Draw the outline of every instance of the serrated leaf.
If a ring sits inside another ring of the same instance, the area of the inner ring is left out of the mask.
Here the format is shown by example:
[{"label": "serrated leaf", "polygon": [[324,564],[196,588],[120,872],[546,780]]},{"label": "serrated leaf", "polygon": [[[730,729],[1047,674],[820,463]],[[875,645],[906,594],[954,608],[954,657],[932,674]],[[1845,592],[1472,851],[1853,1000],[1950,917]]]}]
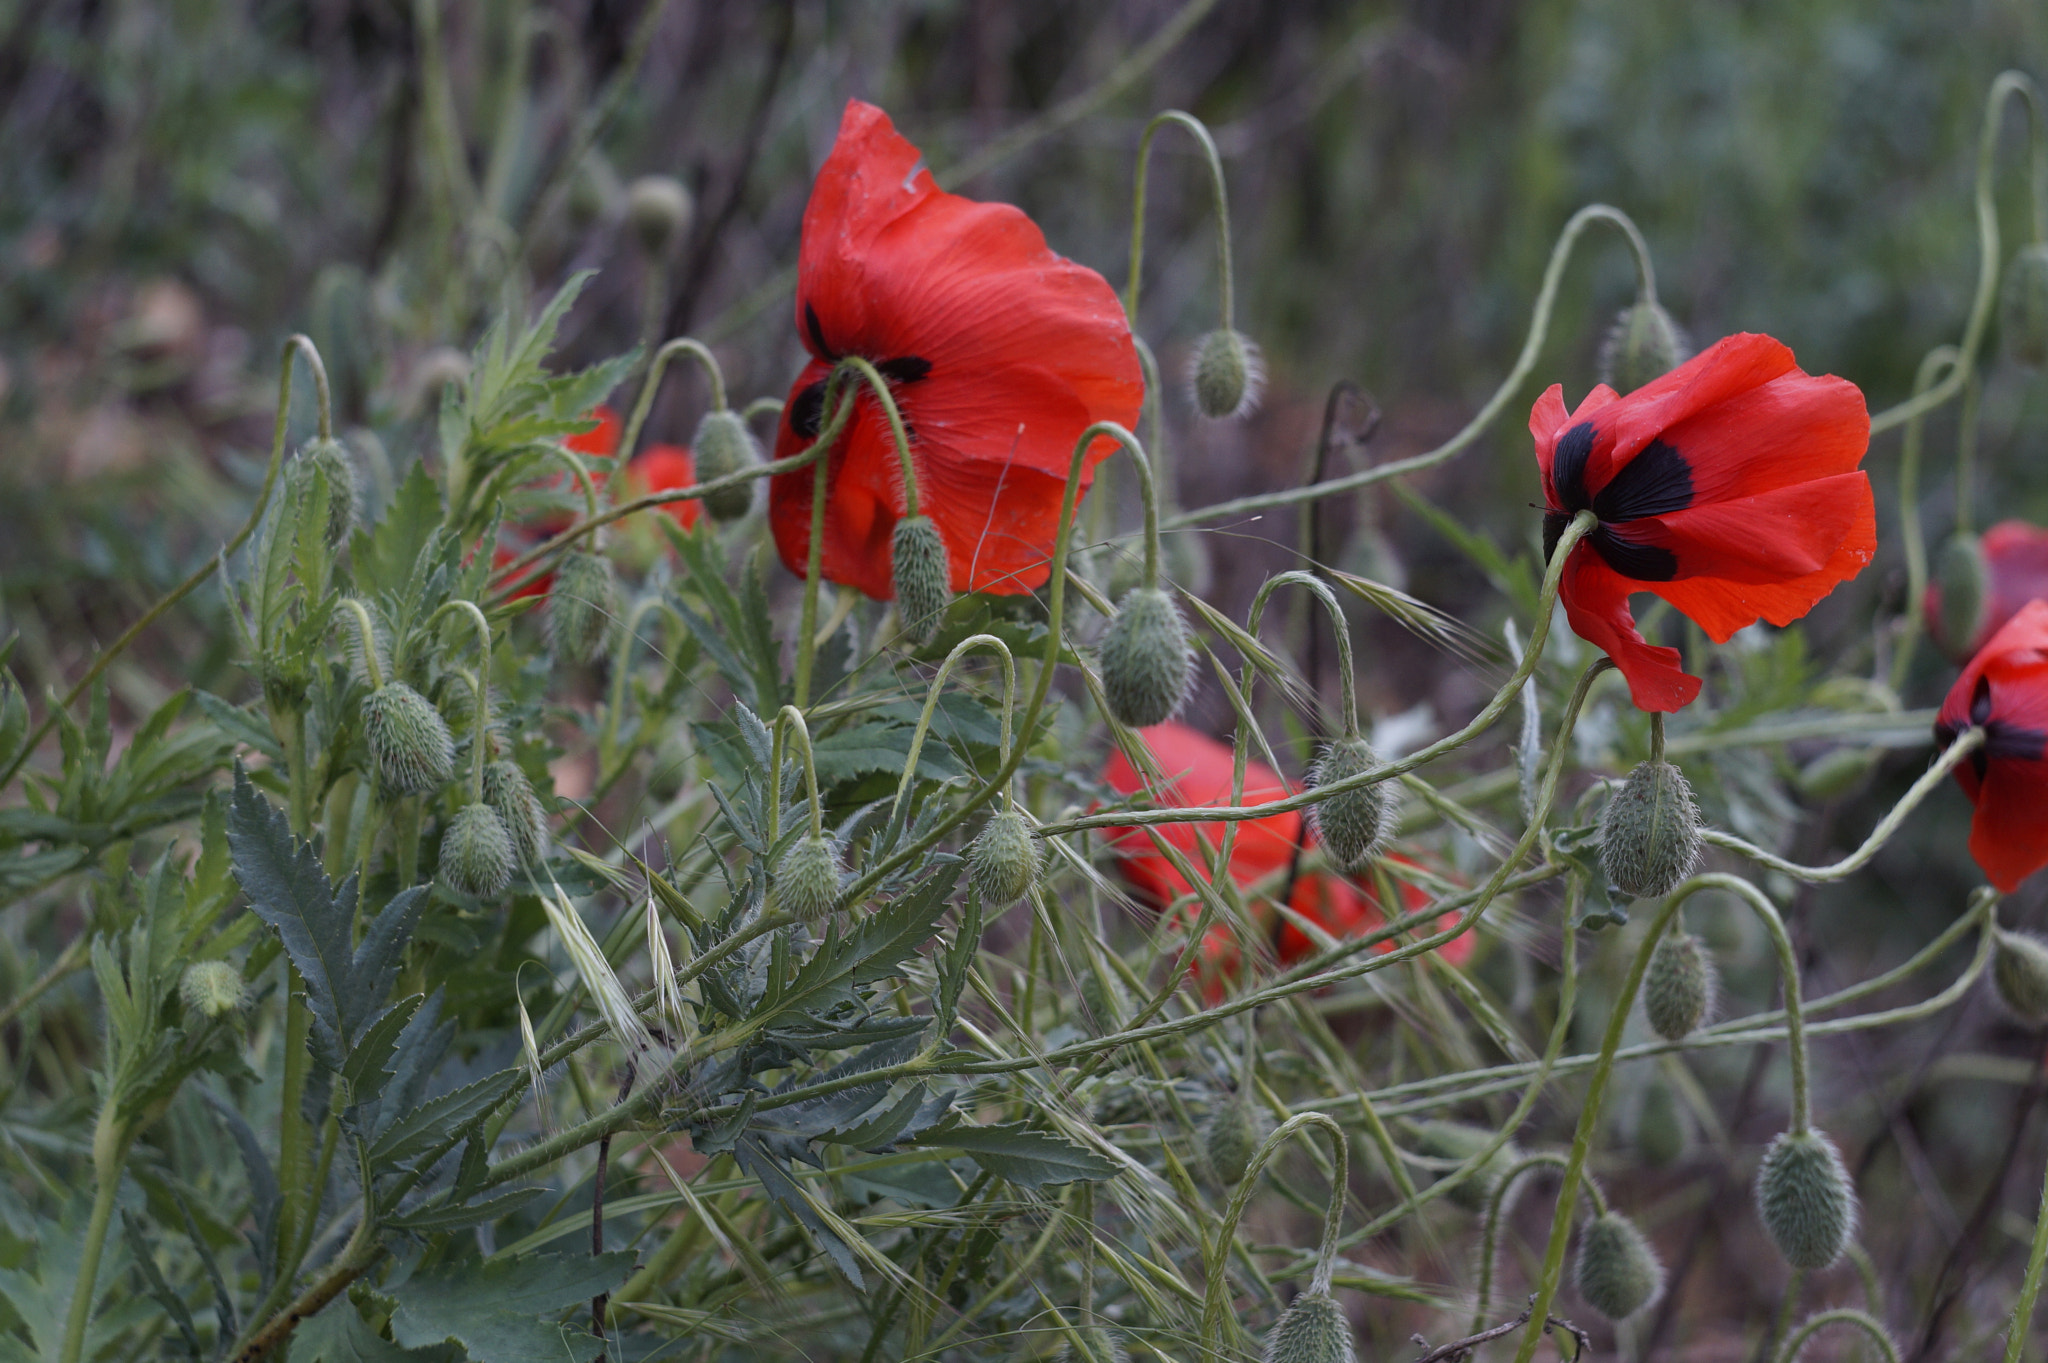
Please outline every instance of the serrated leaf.
[{"label": "serrated leaf", "polygon": [[1082,1181],[1099,1181],[1113,1176],[1118,1166],[1054,1133],[1028,1128],[1022,1122],[983,1126],[966,1124],[925,1132],[912,1142],[920,1147],[959,1149],[991,1174],[1031,1188]]},{"label": "serrated leaf", "polygon": [[392,501],[374,528],[358,531],[354,537],[351,560],[362,591],[372,593],[400,592],[407,584],[420,554],[444,518],[440,491],[422,463],[415,463],[392,497]]},{"label": "serrated leaf", "polygon": [[452,1230],[490,1221],[511,1213],[544,1190],[537,1187],[527,1187],[470,1205],[440,1206],[379,1219],[380,1226],[422,1234]]},{"label": "serrated leaf", "polygon": [[368,1153],[373,1169],[388,1168],[425,1153],[488,1111],[526,1081],[523,1069],[506,1069],[427,1101],[403,1113],[378,1137]]},{"label": "serrated leaf", "polygon": [[[905,765],[914,729],[878,720],[850,726],[818,739],[813,743],[813,757],[820,786],[831,785],[873,772],[900,773]],[[927,780],[947,780],[965,775],[963,766],[942,743],[927,742],[920,749],[916,775]]]},{"label": "serrated leaf", "polygon": [[291,1340],[291,1356],[295,1363],[426,1363],[446,1357],[446,1349],[408,1350],[385,1339],[363,1320],[354,1304],[342,1296],[298,1327]]},{"label": "serrated leaf", "polygon": [[478,1363],[579,1363],[593,1357],[601,1342],[581,1328],[541,1318],[547,1313],[580,1304],[619,1285],[633,1269],[635,1257],[630,1251],[598,1255],[537,1255],[470,1263],[441,1264],[415,1275],[390,1293],[397,1304],[391,1320],[393,1337],[403,1346],[417,1348],[452,1340],[461,1344]]},{"label": "serrated leaf", "polygon": [[424,1000],[424,996],[415,994],[401,1000],[387,1009],[369,1024],[360,1040],[350,1050],[340,1072],[347,1089],[351,1105],[375,1098],[392,1075],[390,1064],[402,1032]]}]

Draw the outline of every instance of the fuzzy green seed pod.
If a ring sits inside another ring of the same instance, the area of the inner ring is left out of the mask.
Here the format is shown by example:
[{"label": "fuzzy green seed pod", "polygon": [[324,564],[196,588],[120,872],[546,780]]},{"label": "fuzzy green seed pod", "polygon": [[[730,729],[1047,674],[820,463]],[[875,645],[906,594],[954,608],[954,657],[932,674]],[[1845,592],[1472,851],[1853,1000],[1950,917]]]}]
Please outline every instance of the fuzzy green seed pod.
[{"label": "fuzzy green seed pod", "polygon": [[[1491,1144],[1496,1133],[1485,1128],[1457,1122],[1436,1120],[1418,1123],[1413,1132],[1418,1153],[1437,1159],[1467,1161]],[[1511,1140],[1501,1146],[1472,1176],[1452,1189],[1447,1196],[1456,1204],[1474,1211],[1482,1210],[1500,1180],[1523,1156],[1518,1146]]]},{"label": "fuzzy green seed pod", "polygon": [[1997,929],[1995,935],[1995,948],[1992,966],[1992,977],[1996,993],[2002,1003],[2021,1021],[2031,1025],[2048,1022],[2048,942],[2036,935]]},{"label": "fuzzy green seed pod", "polygon": [[1937,553],[1931,577],[1930,603],[1936,612],[1929,625],[1937,643],[1956,662],[1967,660],[1986,622],[1989,605],[1989,566],[1978,536],[1969,532],[1960,532],[1950,537]]},{"label": "fuzzy green seed pod", "polygon": [[[700,420],[691,441],[698,481],[708,483],[759,465],[761,458],[759,443],[739,413],[726,409],[707,411]],[[748,481],[706,496],[701,501],[707,513],[722,524],[742,519],[752,509],[755,483]]]},{"label": "fuzzy green seed pod", "polygon": [[1601,823],[1601,862],[1612,887],[1635,899],[1659,898],[1671,892],[1693,872],[1700,855],[1701,842],[1698,812],[1689,785],[1677,767],[1667,762],[1641,762],[1622,785],[1611,794]]},{"label": "fuzzy green seed pod", "polygon": [[1638,301],[1620,311],[1603,339],[1597,360],[1601,381],[1624,395],[1672,370],[1689,357],[1690,347],[1685,333],[1659,303]]},{"label": "fuzzy green seed pod", "polygon": [[1582,1233],[1575,1265],[1575,1282],[1579,1295],[1596,1311],[1611,1320],[1622,1320],[1640,1311],[1659,1295],[1663,1286],[1663,1269],[1655,1253],[1638,1228],[1627,1218],[1611,1211],[1592,1220]]},{"label": "fuzzy green seed pod", "polygon": [[433,790],[453,777],[454,742],[447,725],[433,704],[403,681],[391,681],[372,693],[362,703],[362,723],[365,741],[381,788],[390,795],[411,795]]},{"label": "fuzzy green seed pod", "polygon": [[[1390,783],[1382,782],[1333,795],[1309,807],[1314,834],[1326,854],[1342,871],[1361,871],[1379,850],[1391,823]],[[1343,739],[1326,746],[1310,770],[1309,785],[1313,788],[1328,786],[1373,770],[1382,765],[1377,755],[1364,739]]]},{"label": "fuzzy green seed pod", "polygon": [[517,866],[537,867],[545,858],[549,844],[546,810],[525,772],[512,760],[500,758],[486,765],[483,785],[485,802],[495,811],[510,836]]},{"label": "fuzzy green seed pod", "polygon": [[1645,1085],[1636,1114],[1634,1141],[1636,1152],[1651,1168],[1666,1168],[1678,1162],[1686,1154],[1691,1138],[1690,1126],[1673,1085],[1654,1077]]},{"label": "fuzzy green seed pod", "polygon": [[909,516],[898,521],[892,535],[892,582],[898,612],[905,633],[916,643],[927,643],[935,634],[952,599],[949,558],[944,541],[935,523],[928,516]]},{"label": "fuzzy green seed pod", "polygon": [[567,662],[588,662],[606,653],[617,605],[616,575],[611,561],[602,555],[577,549],[563,556],[547,601],[546,625],[550,649],[556,659]]},{"label": "fuzzy green seed pod", "polygon": [[1059,1363],[1128,1363],[1128,1352],[1119,1332],[1108,1326],[1097,1323],[1076,1327],[1084,1342],[1085,1350],[1077,1350],[1071,1341],[1064,1345],[1056,1358]]},{"label": "fuzzy green seed pod", "polygon": [[1216,1108],[1203,1125],[1201,1133],[1203,1158],[1221,1186],[1233,1186],[1242,1179],[1256,1150],[1273,1129],[1270,1115],[1246,1094],[1240,1093],[1231,1097]]},{"label": "fuzzy green seed pod", "polygon": [[841,894],[844,872],[839,849],[830,837],[819,835],[804,835],[791,844],[778,860],[775,870],[779,906],[810,922],[822,921],[837,905]]},{"label": "fuzzy green seed pod", "polygon": [[1193,655],[1185,622],[1174,599],[1160,588],[1138,587],[1125,595],[1099,647],[1102,681],[1108,709],[1117,720],[1133,728],[1149,727],[1170,720],[1184,705],[1192,685]]},{"label": "fuzzy green seed pod", "polygon": [[204,960],[192,964],[185,969],[179,984],[180,997],[187,1012],[210,1019],[219,1019],[238,1013],[245,1006],[247,998],[240,970],[230,963],[222,960]]},{"label": "fuzzy green seed pod", "polygon": [[444,833],[439,858],[439,874],[447,884],[461,894],[486,899],[499,895],[507,886],[515,868],[514,841],[496,812],[486,802],[468,804],[455,815]]},{"label": "fuzzy green seed pod", "polygon": [[339,548],[354,529],[360,512],[361,487],[353,463],[343,445],[337,440],[316,438],[301,448],[288,470],[288,487],[292,497],[304,497],[311,492],[316,475],[324,479],[327,490],[325,539],[330,547]]},{"label": "fuzzy green seed pod", "polygon": [[1782,1133],[1767,1150],[1758,1175],[1756,1195],[1760,1216],[1772,1241],[1790,1265],[1810,1270],[1826,1269],[1841,1257],[1854,1233],[1857,1217],[1857,1198],[1836,1146],[1823,1132]]},{"label": "fuzzy green seed pod", "polygon": [[1264,383],[1263,361],[1257,346],[1238,331],[1218,329],[1203,336],[1194,353],[1188,378],[1196,406],[1201,415],[1210,419],[1243,418],[1256,409]]},{"label": "fuzzy green seed pod", "polygon": [[1689,933],[1675,929],[1665,934],[1654,949],[1644,978],[1643,993],[1645,1015],[1656,1033],[1668,1040],[1679,1040],[1696,1030],[1712,1008],[1718,977],[1711,957],[1701,940]]},{"label": "fuzzy green seed pod", "polygon": [[2014,359],[2037,368],[2048,366],[2048,244],[2034,243],[2023,248],[2016,254],[2006,270],[2001,300],[2001,329],[2006,350]]},{"label": "fuzzy green seed pod", "polygon": [[626,219],[642,249],[653,259],[665,259],[692,218],[694,206],[688,190],[675,178],[663,175],[648,175],[636,179],[626,188]]},{"label": "fuzzy green seed pod", "polygon": [[970,883],[980,895],[985,908],[991,911],[1007,909],[1027,895],[1039,872],[1042,852],[1040,841],[1025,816],[1014,810],[1002,810],[991,817],[965,851]]},{"label": "fuzzy green seed pod", "polygon": [[1356,1357],[1352,1327],[1340,1305],[1328,1292],[1311,1290],[1296,1297],[1283,1312],[1267,1339],[1263,1355],[1264,1363],[1353,1363]]}]

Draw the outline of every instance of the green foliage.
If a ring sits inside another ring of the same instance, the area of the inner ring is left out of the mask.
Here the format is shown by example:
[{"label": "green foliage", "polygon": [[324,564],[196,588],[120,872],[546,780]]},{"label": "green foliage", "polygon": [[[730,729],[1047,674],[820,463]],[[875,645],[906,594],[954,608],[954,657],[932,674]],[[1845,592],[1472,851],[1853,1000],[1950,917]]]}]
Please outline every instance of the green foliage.
[{"label": "green foliage", "polygon": [[634,1255],[623,1252],[594,1256],[541,1255],[449,1264],[413,1276],[392,1293],[396,1306],[391,1319],[394,1340],[408,1349],[455,1341],[478,1363],[556,1363],[565,1357],[582,1358],[601,1348],[601,1341],[582,1329],[535,1318],[589,1299],[618,1285],[632,1268]]}]

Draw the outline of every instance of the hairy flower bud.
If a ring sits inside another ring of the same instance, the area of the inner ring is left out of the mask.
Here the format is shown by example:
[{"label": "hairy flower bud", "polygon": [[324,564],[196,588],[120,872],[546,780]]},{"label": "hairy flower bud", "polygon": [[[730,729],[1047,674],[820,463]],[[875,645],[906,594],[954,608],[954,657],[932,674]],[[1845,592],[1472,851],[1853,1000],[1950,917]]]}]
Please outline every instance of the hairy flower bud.
[{"label": "hairy flower bud", "polygon": [[1138,587],[1125,595],[1101,642],[1099,652],[1105,698],[1111,715],[1124,724],[1138,729],[1165,722],[1177,713],[1186,700],[1192,684],[1193,654],[1185,622],[1175,601],[1161,588]]},{"label": "hairy flower bud", "polygon": [[934,636],[952,599],[950,568],[946,546],[935,523],[925,515],[905,517],[897,522],[892,535],[892,582],[899,616],[906,634],[916,643],[926,643]]},{"label": "hairy flower bud", "polygon": [[1007,909],[1027,895],[1040,870],[1041,843],[1025,816],[1013,809],[995,813],[965,850],[970,883],[980,895],[986,910],[997,911]]},{"label": "hairy flower bud", "polygon": [[563,556],[548,598],[546,622],[550,650],[559,661],[586,662],[602,656],[606,650],[616,609],[617,593],[615,573],[611,561],[602,555],[577,549]]},{"label": "hairy flower bud", "polygon": [[1575,1282],[1579,1295],[1597,1312],[1614,1321],[1634,1315],[1657,1297],[1663,1288],[1663,1272],[1660,1262],[1640,1230],[1629,1219],[1611,1211],[1592,1220],[1582,1233],[1575,1265]]},{"label": "hairy flower bud", "polygon": [[1242,334],[1234,330],[1216,329],[1203,337],[1194,352],[1189,379],[1196,407],[1202,416],[1212,419],[1247,417],[1257,406],[1264,383],[1264,366],[1258,347]]},{"label": "hairy flower bud", "polygon": [[486,765],[483,785],[485,801],[499,817],[510,837],[517,865],[521,867],[537,867],[545,858],[549,843],[546,811],[531,782],[521,768],[511,760],[501,758]]},{"label": "hairy flower bud", "polygon": [[694,208],[689,191],[674,177],[663,175],[649,175],[636,178],[626,189],[626,219],[642,249],[652,258],[663,259],[669,255],[676,241],[689,224]]},{"label": "hairy flower bud", "polygon": [[178,988],[186,1012],[210,1019],[219,1019],[237,1013],[245,1006],[247,998],[240,970],[224,960],[203,960],[191,964],[184,971]]},{"label": "hairy flower bud", "polygon": [[493,898],[504,891],[515,869],[514,841],[496,812],[486,802],[468,804],[454,816],[443,835],[439,863],[441,878],[458,893],[479,898]]},{"label": "hairy flower bud", "polygon": [[1216,1107],[1202,1127],[1202,1154],[1211,1172],[1222,1186],[1232,1186],[1241,1180],[1259,1146],[1272,1131],[1270,1115],[1252,1100],[1249,1094],[1238,1093]]},{"label": "hairy flower bud", "polygon": [[1652,1168],[1665,1168],[1674,1164],[1684,1156],[1690,1143],[1690,1127],[1674,1087],[1660,1078],[1652,1078],[1646,1083],[1635,1116],[1634,1143],[1637,1154]]},{"label": "hairy flower bud", "polygon": [[807,921],[822,921],[838,905],[844,874],[839,848],[831,838],[821,835],[804,835],[788,846],[776,864],[775,871],[778,906]]},{"label": "hairy flower bud", "polygon": [[2035,367],[2048,366],[2048,244],[2034,243],[2021,249],[2007,267],[2001,299],[2001,329],[2006,350],[2014,359]]},{"label": "hairy flower bud", "polygon": [[1959,663],[1967,660],[1986,622],[1989,605],[1989,565],[1979,537],[1969,532],[1960,532],[1950,537],[1937,553],[1931,578],[1930,604],[1934,611],[1930,632],[1946,654]]},{"label": "hairy flower bud", "polygon": [[1854,1190],[1834,1143],[1822,1132],[1781,1133],[1765,1153],[1755,1188],[1759,1212],[1768,1234],[1789,1265],[1816,1271],[1832,1265],[1845,1251],[1856,1227],[1857,1207]]},{"label": "hairy flower bud", "polygon": [[1356,1357],[1352,1327],[1340,1305],[1328,1292],[1311,1290],[1296,1297],[1283,1312],[1267,1339],[1263,1355],[1264,1363],[1353,1363]]},{"label": "hairy flower bud", "polygon": [[[700,420],[691,441],[697,479],[707,484],[761,464],[759,443],[739,413],[726,409],[707,411]],[[708,495],[701,500],[707,513],[723,524],[742,519],[752,509],[755,483],[745,482]]]},{"label": "hairy flower bud", "polygon": [[1643,981],[1644,1012],[1654,1031],[1667,1040],[1678,1040],[1694,1032],[1711,1009],[1716,990],[1717,979],[1713,961],[1700,940],[1689,933],[1675,929],[1665,934],[1654,949]]},{"label": "hairy flower bud", "polygon": [[[1311,806],[1309,813],[1315,835],[1327,856],[1343,871],[1362,870],[1379,850],[1391,822],[1390,783],[1383,782],[1335,794]],[[1364,739],[1343,739],[1325,746],[1308,775],[1311,788],[1326,787],[1373,770],[1381,765],[1378,756]]]},{"label": "hairy flower bud", "polygon": [[1992,965],[1992,977],[1998,999],[2020,1020],[2032,1026],[2048,1022],[2048,942],[2031,933],[2019,933],[1998,929],[1995,934],[1995,948]]},{"label": "hairy flower bud", "polygon": [[[1482,1127],[1451,1121],[1434,1120],[1416,1124],[1415,1132],[1416,1150],[1434,1159],[1468,1161],[1492,1143],[1497,1133]],[[1505,1143],[1467,1179],[1452,1189],[1448,1196],[1454,1203],[1475,1211],[1483,1208],[1502,1178],[1522,1157],[1522,1152],[1513,1141]]]},{"label": "hairy flower bud", "polygon": [[364,699],[361,713],[364,738],[380,787],[389,795],[407,795],[427,792],[447,782],[453,775],[454,741],[444,720],[429,700],[403,681],[391,681]]},{"label": "hairy flower bud", "polygon": [[1653,302],[1636,302],[1620,311],[1604,338],[1597,358],[1601,381],[1622,394],[1630,393],[1673,369],[1690,356],[1690,345],[1684,332],[1660,304]]},{"label": "hairy flower bud", "polygon": [[1601,826],[1601,863],[1611,885],[1630,898],[1647,899],[1667,895],[1692,873],[1699,858],[1701,842],[1698,812],[1688,783],[1677,767],[1667,762],[1643,762],[1609,798]]},{"label": "hairy flower bud", "polygon": [[311,494],[316,476],[325,482],[327,495],[325,539],[330,547],[339,548],[354,529],[360,512],[360,483],[353,464],[344,446],[338,440],[317,438],[302,447],[287,472],[289,494],[300,499]]}]

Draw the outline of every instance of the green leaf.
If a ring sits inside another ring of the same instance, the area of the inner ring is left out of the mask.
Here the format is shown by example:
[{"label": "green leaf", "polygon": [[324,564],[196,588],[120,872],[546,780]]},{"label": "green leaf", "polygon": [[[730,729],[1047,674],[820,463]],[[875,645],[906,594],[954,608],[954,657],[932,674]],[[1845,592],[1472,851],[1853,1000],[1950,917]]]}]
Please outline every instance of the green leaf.
[{"label": "green leaf", "polygon": [[440,491],[422,463],[415,463],[374,528],[358,531],[353,541],[352,562],[362,590],[371,593],[398,592],[406,586],[419,555],[443,520]]},{"label": "green leaf", "polygon": [[1029,1128],[1020,1123],[979,1126],[964,1123],[949,1129],[931,1130],[917,1137],[913,1143],[922,1147],[959,1149],[991,1174],[1031,1188],[1082,1181],[1101,1181],[1115,1174],[1118,1166],[1054,1133]]},{"label": "green leaf", "polygon": [[[851,726],[815,740],[812,752],[820,785],[826,786],[874,772],[901,773],[906,761],[914,729],[881,721],[871,721]],[[925,779],[944,780],[964,775],[964,769],[942,742],[928,741],[921,747],[916,775]]]},{"label": "green leaf", "polygon": [[423,1154],[488,1111],[527,1080],[523,1068],[507,1069],[422,1103],[405,1112],[378,1137],[368,1154],[373,1168],[386,1168]]},{"label": "green leaf", "polygon": [[354,1305],[345,1296],[300,1325],[291,1339],[291,1357],[298,1363],[422,1363],[446,1357],[446,1350],[421,1351],[407,1350],[383,1338],[363,1319]]},{"label": "green leaf", "polygon": [[380,1226],[422,1234],[457,1229],[497,1219],[514,1211],[544,1190],[538,1187],[527,1187],[470,1205],[440,1206],[380,1219]]},{"label": "green leaf", "polygon": [[401,1034],[424,999],[423,995],[414,994],[400,1001],[384,1011],[366,1030],[362,1038],[350,1051],[340,1071],[353,1105],[374,1098],[392,1076],[391,1061]]},{"label": "green leaf", "polygon": [[548,1312],[586,1304],[592,1297],[618,1286],[633,1269],[635,1255],[625,1251],[598,1255],[536,1255],[463,1264],[441,1264],[416,1275],[391,1292],[397,1304],[391,1323],[396,1342],[412,1349],[456,1340],[479,1363],[578,1363],[593,1357],[601,1342],[581,1328],[541,1318]]}]

